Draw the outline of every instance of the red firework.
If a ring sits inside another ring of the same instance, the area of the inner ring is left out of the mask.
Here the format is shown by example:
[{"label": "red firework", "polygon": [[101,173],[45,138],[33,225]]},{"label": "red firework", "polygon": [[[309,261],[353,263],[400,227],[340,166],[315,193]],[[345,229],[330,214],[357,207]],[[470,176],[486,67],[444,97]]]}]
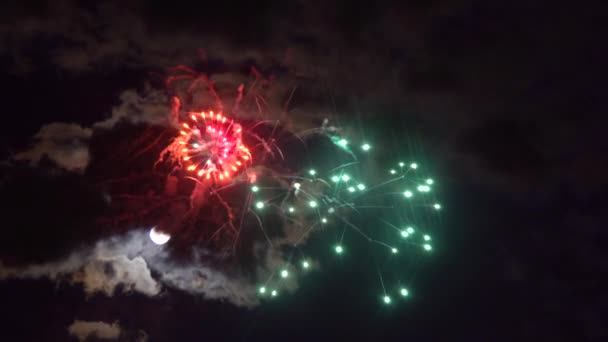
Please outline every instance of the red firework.
[{"label": "red firework", "polygon": [[181,149],[182,159],[186,164],[186,169],[194,173],[203,180],[224,181],[231,179],[245,164],[251,162],[251,154],[248,148],[242,143],[242,126],[219,113],[207,112],[189,113],[188,122],[183,122],[178,140],[179,144],[185,146]]}]

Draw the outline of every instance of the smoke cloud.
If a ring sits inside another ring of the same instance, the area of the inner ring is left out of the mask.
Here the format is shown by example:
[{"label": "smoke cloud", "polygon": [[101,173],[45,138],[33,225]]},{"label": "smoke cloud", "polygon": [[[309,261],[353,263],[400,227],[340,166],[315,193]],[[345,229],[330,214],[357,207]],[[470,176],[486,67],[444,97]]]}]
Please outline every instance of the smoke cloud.
[{"label": "smoke cloud", "polygon": [[121,327],[117,322],[110,324],[99,321],[87,321],[75,320],[68,328],[69,335],[76,337],[80,341],[85,341],[91,337],[104,340],[114,340],[119,338],[121,333]]},{"label": "smoke cloud", "polygon": [[[209,299],[224,300],[238,306],[250,307],[259,303],[256,293],[256,278],[268,277],[267,269],[275,269],[277,265],[286,264],[285,256],[279,252],[280,245],[267,251],[260,261],[257,271],[257,277],[241,273],[230,272],[211,266],[197,256],[191,263],[184,264],[172,260],[165,246],[158,246],[151,242],[147,230],[135,230],[126,234],[114,236],[98,241],[90,251],[85,249],[75,252],[65,259],[50,263],[34,264],[22,267],[11,267],[0,264],[0,279],[31,279],[46,277],[56,281],[82,285],[85,292],[88,296],[99,293],[110,297],[115,295],[118,288],[124,293],[135,292],[148,296],[162,296],[164,286],[180,290]],[[296,277],[290,277],[289,281],[281,282],[281,288],[292,291],[298,287]],[[205,250],[200,250],[198,254],[206,254]]]},{"label": "smoke cloud", "polygon": [[118,321],[112,323],[108,323],[101,321],[94,321],[74,320],[67,328],[69,335],[75,337],[80,341],[95,340],[116,340],[132,342],[144,342],[148,341],[148,336],[146,332],[142,330],[134,331],[125,330]]},{"label": "smoke cloud", "polygon": [[35,165],[45,156],[56,163],[58,166],[70,171],[82,172],[89,162],[88,140],[92,134],[92,130],[73,123],[52,123],[42,127],[34,137],[35,143],[31,148],[15,155],[15,159],[29,161],[30,164]]}]

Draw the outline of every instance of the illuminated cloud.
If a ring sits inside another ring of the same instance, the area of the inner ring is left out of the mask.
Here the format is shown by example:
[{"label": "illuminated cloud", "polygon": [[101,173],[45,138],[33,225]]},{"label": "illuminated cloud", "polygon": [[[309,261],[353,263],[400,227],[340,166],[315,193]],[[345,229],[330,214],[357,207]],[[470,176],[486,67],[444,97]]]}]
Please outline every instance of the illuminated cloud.
[{"label": "illuminated cloud", "polygon": [[86,167],[89,161],[88,141],[92,134],[92,130],[73,123],[51,123],[42,127],[34,137],[34,143],[31,148],[15,155],[15,159],[28,161],[33,165],[37,165],[44,156],[55,162],[58,166],[71,171],[83,171]]},{"label": "illuminated cloud", "polygon": [[[119,285],[123,291],[140,293],[149,296],[157,296],[162,294],[162,287],[166,286],[214,300],[225,300],[237,306],[251,307],[258,304],[255,279],[244,274],[208,265],[197,257],[187,265],[172,261],[164,247],[155,245],[147,236],[148,230],[136,230],[123,235],[114,236],[98,241],[93,248],[78,250],[65,259],[50,263],[34,264],[22,267],[11,267],[0,263],[0,280],[9,279],[47,278],[57,281],[68,281],[74,284],[81,284],[87,296],[100,293],[110,297],[116,295],[116,290]],[[275,248],[266,250],[264,254],[256,256],[259,261],[257,274],[260,278],[267,277],[267,271],[287,262],[280,250],[281,240],[276,240]],[[297,287],[297,277],[293,276],[281,284],[281,288],[293,292]],[[153,273],[159,275],[154,278]]]},{"label": "illuminated cloud", "polygon": [[116,322],[110,324],[102,321],[88,321],[74,320],[74,322],[68,326],[68,334],[75,337],[80,341],[85,341],[90,338],[94,338],[104,340],[115,340],[119,338],[121,334],[121,326]]},{"label": "illuminated cloud", "polygon": [[145,123],[155,125],[164,125],[168,124],[169,112],[168,99],[164,90],[152,89],[148,87],[140,92],[133,89],[129,89],[122,92],[120,96],[121,103],[112,109],[111,117],[107,119],[94,124],[93,128],[101,128],[110,129],[121,120],[125,120],[132,123]]},{"label": "illuminated cloud", "polygon": [[83,250],[73,253],[68,257],[62,260],[54,262],[30,265],[23,267],[12,267],[4,265],[0,262],[0,279],[22,279],[47,277],[57,281],[67,280],[74,284],[82,284],[85,292],[90,295],[100,292],[108,296],[113,296],[118,285],[122,286],[123,291],[129,292],[134,291],[150,296],[160,294],[160,286],[152,277],[145,260],[140,256],[131,257],[121,254],[121,250],[107,250],[102,241],[91,251]]}]

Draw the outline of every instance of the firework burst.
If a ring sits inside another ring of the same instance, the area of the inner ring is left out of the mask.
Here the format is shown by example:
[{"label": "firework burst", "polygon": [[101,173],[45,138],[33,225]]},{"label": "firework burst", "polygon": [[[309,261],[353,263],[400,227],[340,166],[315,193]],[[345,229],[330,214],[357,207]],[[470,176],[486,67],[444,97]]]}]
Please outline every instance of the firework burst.
[{"label": "firework burst", "polygon": [[251,154],[242,141],[242,126],[227,118],[220,113],[204,112],[189,114],[189,122],[183,122],[177,143],[184,146],[181,150],[183,159],[186,163],[186,169],[204,180],[226,181],[246,164],[251,162]]}]

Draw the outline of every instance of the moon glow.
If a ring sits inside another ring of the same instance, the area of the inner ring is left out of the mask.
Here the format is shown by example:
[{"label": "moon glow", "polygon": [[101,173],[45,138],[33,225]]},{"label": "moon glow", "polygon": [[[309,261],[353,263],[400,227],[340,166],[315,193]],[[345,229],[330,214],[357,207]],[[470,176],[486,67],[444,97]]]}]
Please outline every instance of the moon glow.
[{"label": "moon glow", "polygon": [[156,230],[156,227],[153,227],[150,231],[149,235],[152,242],[158,245],[162,245],[166,243],[170,240],[171,235]]}]

